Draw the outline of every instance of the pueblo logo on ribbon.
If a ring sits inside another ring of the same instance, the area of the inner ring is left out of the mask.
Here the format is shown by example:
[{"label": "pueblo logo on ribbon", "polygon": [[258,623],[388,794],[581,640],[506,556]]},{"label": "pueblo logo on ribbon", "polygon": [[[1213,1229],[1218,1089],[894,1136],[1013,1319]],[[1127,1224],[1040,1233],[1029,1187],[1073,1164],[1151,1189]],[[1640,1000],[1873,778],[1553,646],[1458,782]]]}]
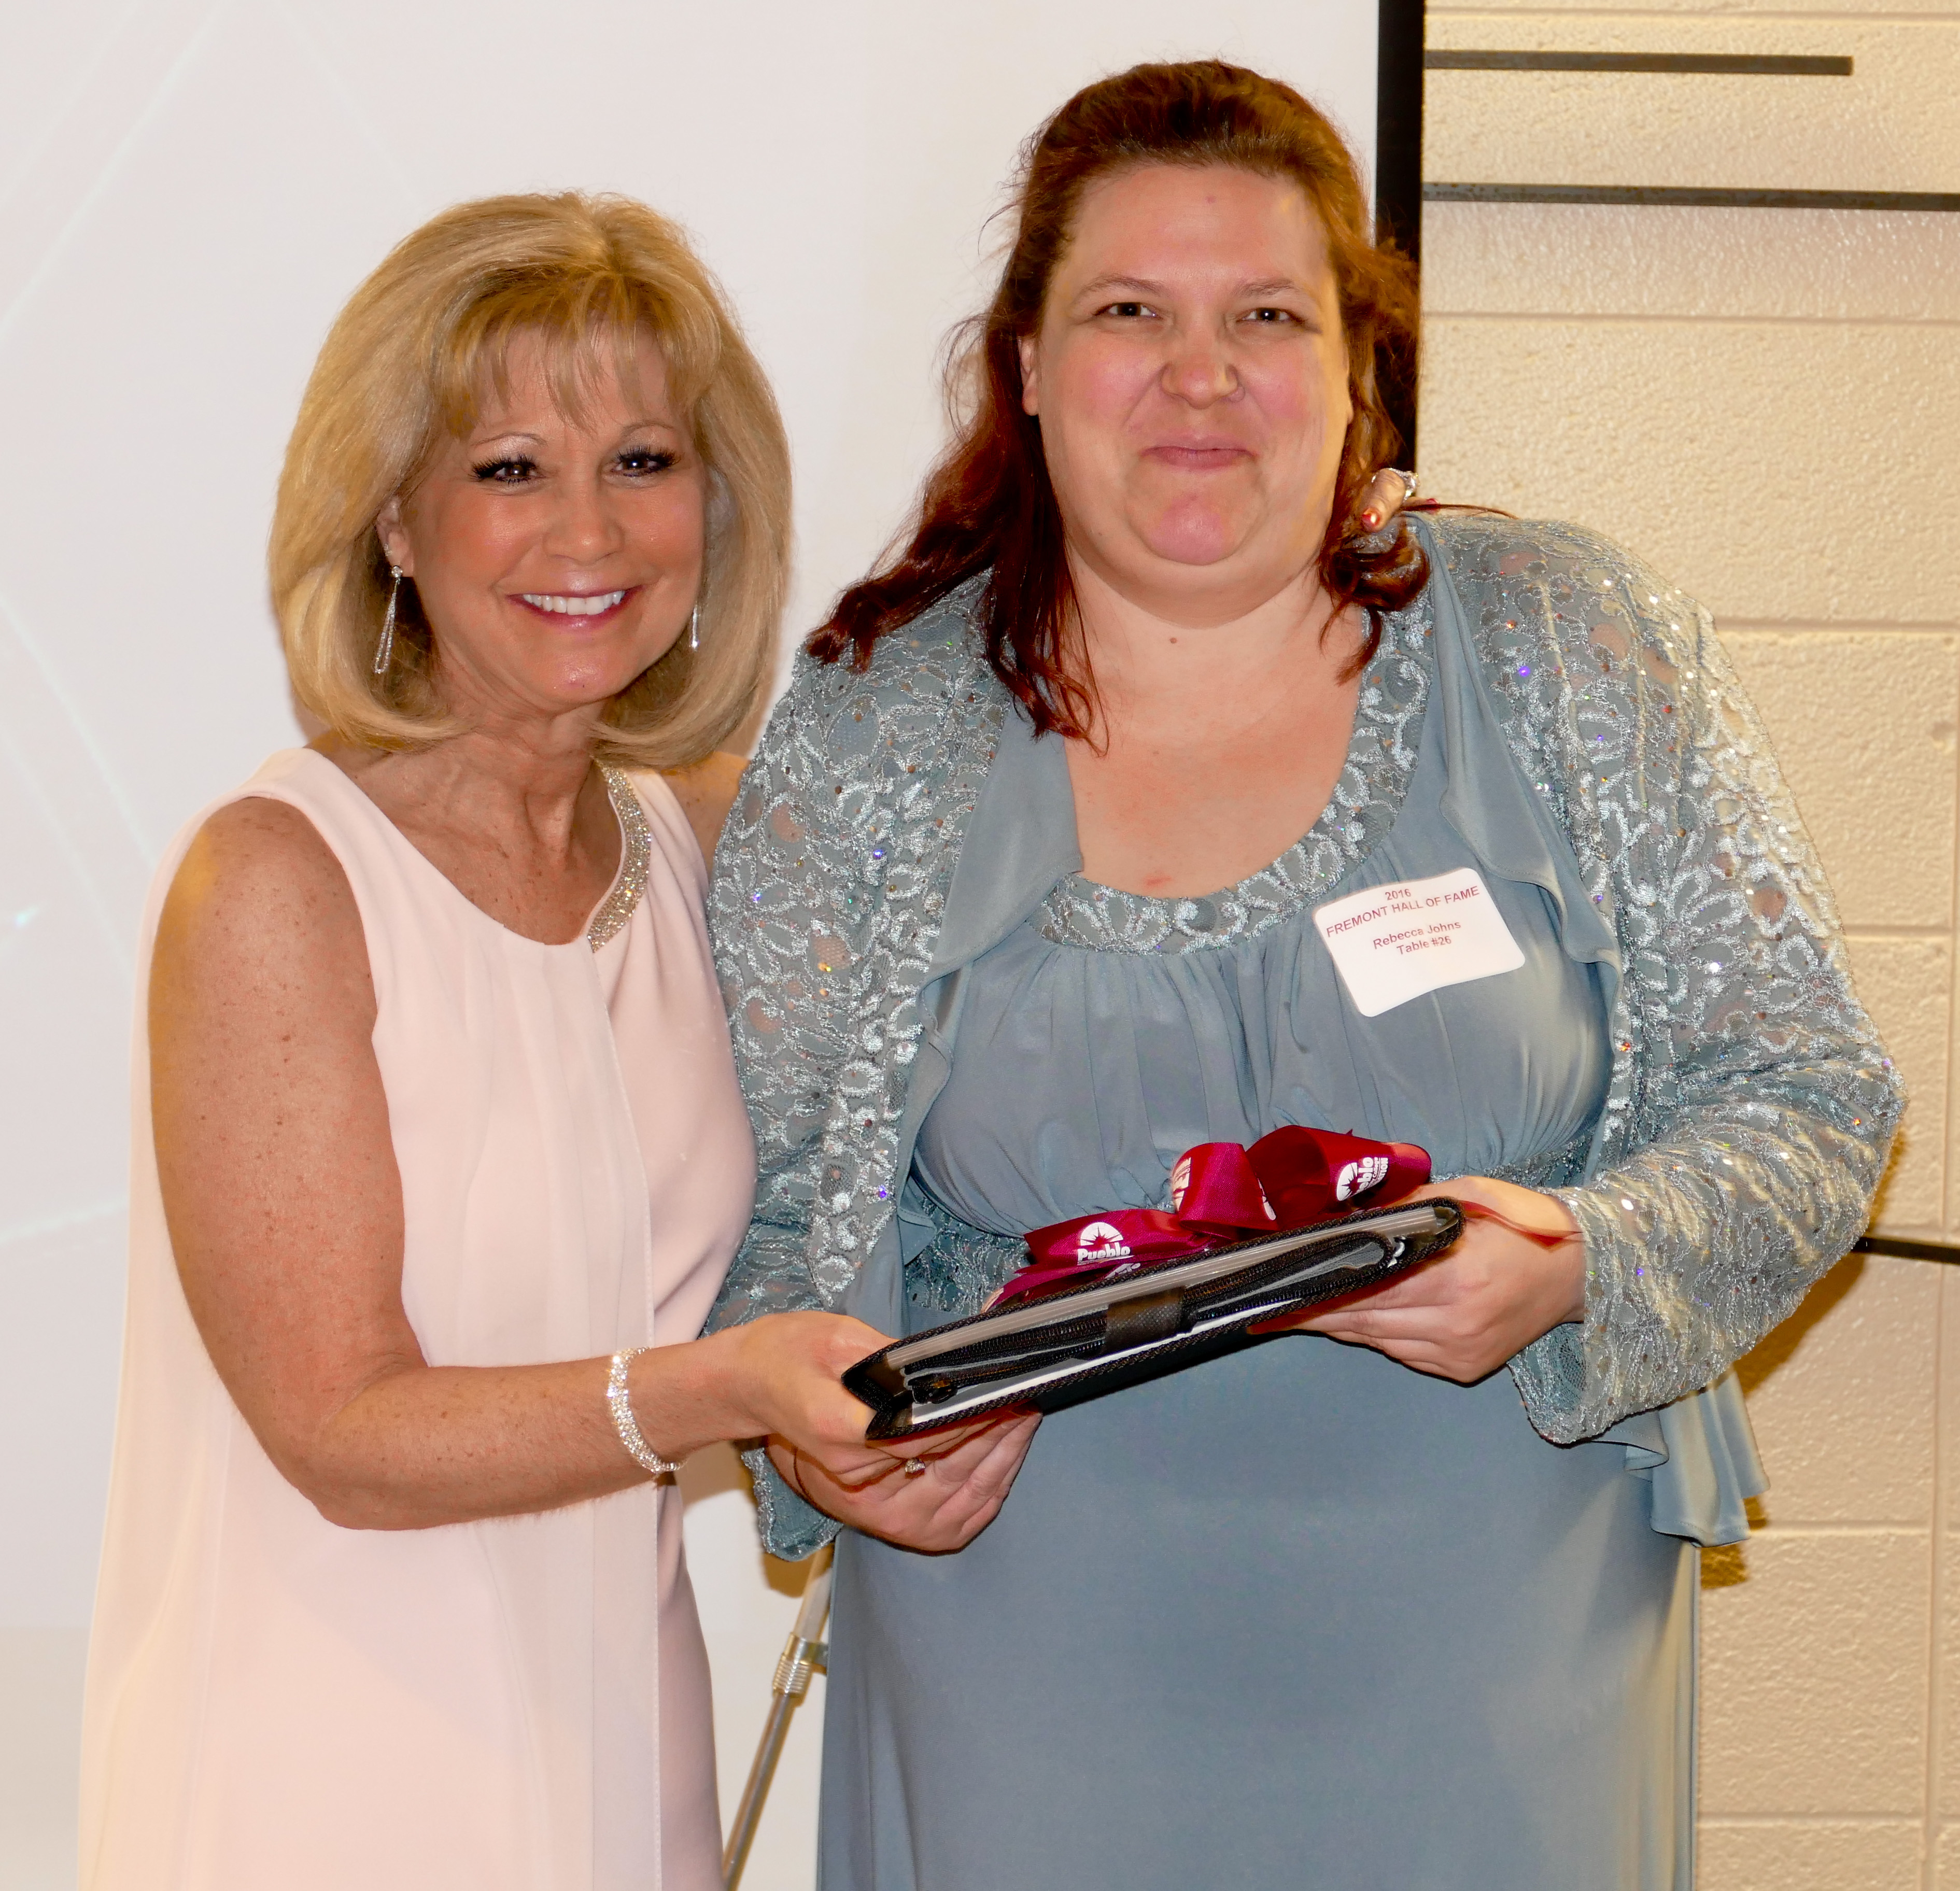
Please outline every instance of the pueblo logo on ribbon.
[{"label": "pueblo logo on ribbon", "polygon": [[1185,1257],[1213,1246],[1266,1233],[1283,1232],[1398,1200],[1430,1179],[1430,1159],[1420,1147],[1291,1126],[1274,1132],[1249,1148],[1226,1142],[1197,1145],[1181,1157],[1171,1173],[1171,1210],[1115,1209],[1032,1230],[1025,1237],[1031,1259],[995,1296],[994,1306],[1156,1262]]}]

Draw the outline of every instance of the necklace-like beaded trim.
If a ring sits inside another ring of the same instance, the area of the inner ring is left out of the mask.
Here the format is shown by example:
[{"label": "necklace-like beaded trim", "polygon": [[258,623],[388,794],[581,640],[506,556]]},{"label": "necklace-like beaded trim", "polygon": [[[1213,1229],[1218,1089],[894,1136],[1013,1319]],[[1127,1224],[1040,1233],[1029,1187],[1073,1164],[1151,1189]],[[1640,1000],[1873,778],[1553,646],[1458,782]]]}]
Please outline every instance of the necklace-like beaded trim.
[{"label": "necklace-like beaded trim", "polygon": [[622,830],[622,857],[620,871],[609,894],[590,922],[587,935],[591,950],[597,952],[626,925],[643,896],[647,882],[652,838],[641,804],[624,772],[614,766],[601,764],[601,774]]}]

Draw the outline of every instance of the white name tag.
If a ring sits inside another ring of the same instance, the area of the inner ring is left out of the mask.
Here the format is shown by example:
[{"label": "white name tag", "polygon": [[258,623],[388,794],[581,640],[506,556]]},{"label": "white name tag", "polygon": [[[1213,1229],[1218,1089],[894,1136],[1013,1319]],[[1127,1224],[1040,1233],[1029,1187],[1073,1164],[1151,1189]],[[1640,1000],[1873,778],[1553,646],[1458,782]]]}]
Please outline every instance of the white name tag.
[{"label": "white name tag", "polygon": [[1370,1018],[1433,990],[1518,969],[1525,959],[1477,870],[1466,868],[1430,878],[1375,887],[1322,905],[1312,915],[1356,1009]]}]

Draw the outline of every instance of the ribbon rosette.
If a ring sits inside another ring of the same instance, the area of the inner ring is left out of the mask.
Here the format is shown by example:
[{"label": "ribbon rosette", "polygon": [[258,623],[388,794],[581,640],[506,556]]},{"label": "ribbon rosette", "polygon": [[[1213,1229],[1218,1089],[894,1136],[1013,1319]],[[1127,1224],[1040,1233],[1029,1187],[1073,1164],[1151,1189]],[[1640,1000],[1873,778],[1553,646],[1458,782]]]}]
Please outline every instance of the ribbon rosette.
[{"label": "ribbon rosette", "polygon": [[1390,1205],[1429,1180],[1429,1154],[1418,1146],[1290,1126],[1271,1133],[1249,1147],[1224,1142],[1198,1144],[1181,1157],[1171,1173],[1171,1210],[1122,1209],[1082,1217],[1032,1230],[1025,1237],[1031,1260],[1002,1288],[991,1304],[997,1307],[1063,1286],[1076,1286],[1148,1264],[1183,1257],[1225,1243],[1303,1227],[1341,1215]]}]

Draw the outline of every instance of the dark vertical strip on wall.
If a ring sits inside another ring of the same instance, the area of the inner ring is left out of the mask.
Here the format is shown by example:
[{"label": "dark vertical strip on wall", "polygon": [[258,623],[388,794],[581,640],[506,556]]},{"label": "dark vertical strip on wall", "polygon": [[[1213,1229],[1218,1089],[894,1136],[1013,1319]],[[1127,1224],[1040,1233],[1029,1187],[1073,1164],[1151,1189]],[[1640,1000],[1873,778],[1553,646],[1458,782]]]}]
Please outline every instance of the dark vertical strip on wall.
[{"label": "dark vertical strip on wall", "polygon": [[[1421,263],[1425,0],[1379,0],[1376,218],[1378,236],[1390,237],[1419,268]],[[1412,469],[1417,463],[1417,396],[1415,363],[1384,362],[1379,365],[1388,410],[1405,441],[1399,463]]]}]

